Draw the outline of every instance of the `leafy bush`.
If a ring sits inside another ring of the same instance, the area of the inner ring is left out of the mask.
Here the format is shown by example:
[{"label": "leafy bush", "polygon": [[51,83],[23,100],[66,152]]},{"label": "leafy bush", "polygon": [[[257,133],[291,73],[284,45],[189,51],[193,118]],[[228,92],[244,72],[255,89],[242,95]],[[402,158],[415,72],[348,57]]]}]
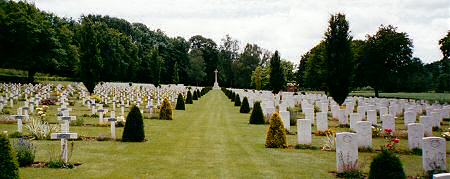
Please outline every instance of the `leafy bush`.
[{"label": "leafy bush", "polygon": [[251,124],[265,124],[264,115],[261,107],[261,103],[258,101],[254,103],[252,111],[249,122]]},{"label": "leafy bush", "polygon": [[48,105],[46,106],[51,105],[56,105],[57,99],[44,99],[40,101],[40,105]]},{"label": "leafy bush", "polygon": [[236,98],[235,99],[236,94],[233,92],[232,91],[230,98],[232,102],[234,102]]},{"label": "leafy bush", "polygon": [[30,123],[26,123],[25,127],[31,134],[35,139],[40,140],[44,139],[48,139],[50,138],[50,134],[55,132],[59,131],[59,129],[58,125],[53,125],[47,124],[49,123],[38,118],[32,118],[32,116],[30,119]]},{"label": "leafy bush", "polygon": [[280,116],[278,112],[275,112],[272,116],[269,123],[269,128],[267,132],[265,146],[267,148],[287,148],[286,132],[282,121]]},{"label": "leafy bush", "polygon": [[25,139],[21,138],[19,138],[18,142],[13,144],[13,146],[16,152],[17,159],[20,167],[32,165],[31,164],[34,162],[36,149],[31,142]]},{"label": "leafy bush", "polygon": [[179,94],[178,95],[177,99],[176,108],[174,109],[179,110],[185,110],[185,104],[183,95],[181,93]]},{"label": "leafy bush", "polygon": [[14,132],[8,135],[9,138],[19,138],[23,137],[23,134],[17,131]]},{"label": "leafy bush", "polygon": [[122,141],[125,142],[140,142],[144,141],[145,137],[144,129],[143,120],[142,114],[137,106],[132,106],[132,107],[127,117],[122,137]]},{"label": "leafy bush", "polygon": [[202,95],[200,91],[200,90],[197,89],[196,91],[198,99],[200,99]]},{"label": "leafy bush", "polygon": [[198,95],[196,90],[194,90],[193,93],[193,100],[198,100]]},{"label": "leafy bush", "polygon": [[241,105],[240,109],[240,113],[249,113],[250,111],[249,103],[247,97],[244,97],[244,98]]},{"label": "leafy bush", "polygon": [[387,150],[382,150],[382,152],[375,157],[372,162],[370,166],[369,179],[388,178],[404,179],[406,176],[403,169],[402,164],[399,158],[394,153]]},{"label": "leafy bush", "polygon": [[191,91],[188,91],[186,98],[186,104],[193,104],[192,94]]},{"label": "leafy bush", "polygon": [[83,126],[84,124],[84,118],[78,118],[75,120],[70,122],[70,126]]},{"label": "leafy bush", "polygon": [[7,136],[3,134],[0,134],[0,178],[11,178],[16,179],[14,178],[19,178],[19,173],[18,164],[15,158],[15,156],[10,144],[9,140]]},{"label": "leafy bush", "polygon": [[166,120],[173,120],[172,115],[172,107],[168,99],[166,98],[165,98],[162,103],[159,115],[159,119]]},{"label": "leafy bush", "polygon": [[236,94],[235,97],[234,103],[235,101],[234,106],[241,106],[241,103],[240,98],[238,94]]}]

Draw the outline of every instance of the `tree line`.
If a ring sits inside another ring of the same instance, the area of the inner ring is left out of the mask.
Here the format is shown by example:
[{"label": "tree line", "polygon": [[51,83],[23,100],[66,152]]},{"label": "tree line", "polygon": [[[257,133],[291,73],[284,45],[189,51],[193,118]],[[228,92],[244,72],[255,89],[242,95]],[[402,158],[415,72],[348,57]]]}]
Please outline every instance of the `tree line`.
[{"label": "tree line", "polygon": [[[285,89],[286,82],[297,83],[300,88],[305,89],[323,90],[331,93],[331,88],[339,88],[343,85],[350,86],[345,91],[369,86],[377,91],[449,91],[450,76],[448,56],[450,43],[449,34],[439,42],[444,56],[442,60],[424,65],[419,58],[412,57],[412,43],[407,34],[399,31],[393,26],[381,26],[376,34],[367,36],[366,40],[355,40],[350,37],[348,23],[343,14],[333,15],[330,19],[330,25],[326,32],[322,41],[301,57],[299,66],[295,67],[293,63],[282,59],[277,51],[272,52],[257,45],[248,43],[242,47],[239,41],[227,35],[218,44],[209,38],[197,35],[187,39],[180,37],[170,37],[160,30],[152,30],[142,23],[131,23],[123,19],[108,16],[94,15],[83,15],[79,19],[63,18],[40,10],[33,5],[22,1],[17,2],[5,0],[0,0],[0,68],[10,68],[28,71],[28,80],[32,82],[36,73],[45,73],[68,77],[83,82],[89,90],[97,83],[103,81],[123,81],[159,84],[179,83],[189,85],[211,86],[214,81],[214,69],[220,70],[218,76],[220,85],[224,87],[263,89],[277,91]],[[342,83],[343,79],[349,82]],[[335,57],[340,57],[336,62]],[[338,39],[335,43],[332,39]]]}]

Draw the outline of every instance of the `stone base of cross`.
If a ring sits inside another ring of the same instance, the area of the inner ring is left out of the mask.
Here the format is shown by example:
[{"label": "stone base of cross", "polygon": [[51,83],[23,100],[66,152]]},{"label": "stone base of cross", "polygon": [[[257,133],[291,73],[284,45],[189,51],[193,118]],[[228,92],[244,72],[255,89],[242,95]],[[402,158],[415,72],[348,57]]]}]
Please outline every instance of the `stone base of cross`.
[{"label": "stone base of cross", "polygon": [[52,133],[51,135],[51,139],[61,139],[61,160],[65,163],[69,162],[68,161],[68,139],[76,139],[78,138],[78,134],[76,133]]}]

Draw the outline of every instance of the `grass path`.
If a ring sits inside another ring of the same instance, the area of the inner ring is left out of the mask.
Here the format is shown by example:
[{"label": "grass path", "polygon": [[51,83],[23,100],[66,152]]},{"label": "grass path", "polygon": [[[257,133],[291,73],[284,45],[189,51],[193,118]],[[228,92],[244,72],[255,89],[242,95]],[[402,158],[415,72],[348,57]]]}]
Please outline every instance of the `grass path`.
[{"label": "grass path", "polygon": [[[83,164],[72,170],[58,169],[21,168],[20,173],[23,178],[333,178],[329,171],[336,170],[335,153],[316,150],[268,149],[264,148],[266,125],[248,125],[249,114],[240,114],[238,108],[234,106],[220,90],[213,90],[192,105],[187,105],[187,111],[174,111],[174,121],[167,121],[144,119],[147,142],[139,143],[134,143],[86,141],[75,141],[75,151],[71,160]],[[52,152],[59,153],[59,141],[35,141],[38,148],[36,161],[48,161],[50,148],[57,149]],[[415,175],[421,172],[421,156],[401,156],[407,175]],[[74,127],[70,130],[92,136],[97,136],[101,134],[109,134],[109,128],[103,127]],[[360,161],[366,165],[363,169],[367,172],[373,153],[359,153]],[[296,143],[296,135],[289,135],[288,140],[291,145]],[[313,145],[320,146],[321,138],[313,136]],[[0,130],[15,128],[15,125],[0,125]],[[118,128],[116,133],[121,136],[122,128]],[[377,139],[379,143],[383,139]],[[291,129],[295,130],[295,125]]]}]

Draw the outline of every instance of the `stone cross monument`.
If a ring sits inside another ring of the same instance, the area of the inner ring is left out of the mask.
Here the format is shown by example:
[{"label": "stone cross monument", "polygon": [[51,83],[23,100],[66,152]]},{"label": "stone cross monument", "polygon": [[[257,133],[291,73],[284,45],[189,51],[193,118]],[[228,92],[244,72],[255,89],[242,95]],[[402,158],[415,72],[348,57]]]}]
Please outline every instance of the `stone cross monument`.
[{"label": "stone cross monument", "polygon": [[218,70],[217,69],[213,72],[215,72],[215,80],[214,84],[213,89],[220,89],[219,85],[217,81],[217,76]]}]

